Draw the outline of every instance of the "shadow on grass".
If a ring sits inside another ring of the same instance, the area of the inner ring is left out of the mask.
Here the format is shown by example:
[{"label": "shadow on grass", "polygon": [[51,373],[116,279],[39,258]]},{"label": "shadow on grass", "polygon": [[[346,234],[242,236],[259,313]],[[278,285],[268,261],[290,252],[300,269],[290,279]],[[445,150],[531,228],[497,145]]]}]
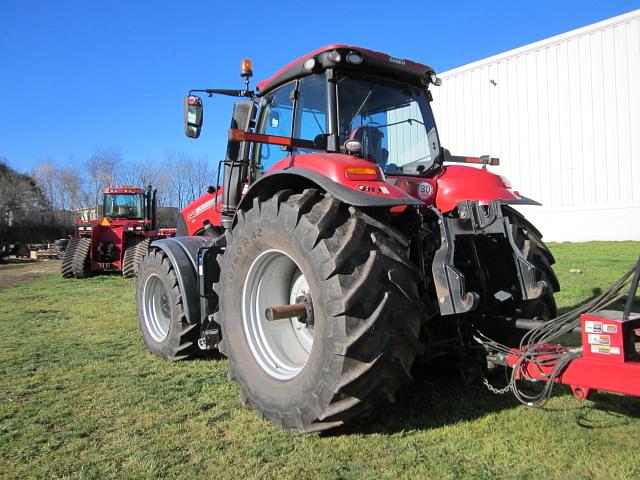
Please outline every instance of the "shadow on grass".
[{"label": "shadow on grass", "polygon": [[[413,384],[398,391],[396,397],[396,403],[377,408],[371,416],[325,434],[330,435],[392,433],[401,431],[430,429],[476,419],[491,413],[513,408],[519,405],[516,399],[509,393],[505,395],[495,395],[479,382],[465,384],[459,379],[454,371],[426,372],[418,376]],[[499,387],[505,384],[500,374],[490,380]]]},{"label": "shadow on grass", "polygon": [[[463,384],[452,371],[449,378],[446,373],[439,373],[429,381],[423,378],[399,391],[396,403],[379,408],[370,417],[360,420],[324,434],[328,436],[356,434],[392,433],[415,430],[426,430],[474,420],[491,414],[522,406],[511,392],[501,395],[492,393],[483,385],[478,382],[471,384]],[[548,413],[575,410],[577,427],[590,429],[606,429],[618,427],[629,423],[631,418],[640,418],[640,402],[638,398],[602,392],[595,392],[586,403],[575,399],[575,406],[567,405],[559,407],[543,407]],[[563,385],[555,385],[552,397],[572,397],[570,387]],[[498,388],[507,383],[501,374],[491,375],[490,382]],[[523,384],[523,388],[531,392],[539,387],[532,384]]]},{"label": "shadow on grass", "polygon": [[[597,392],[591,397],[592,403],[588,409],[585,409],[584,415],[580,417],[578,423],[581,427],[588,428],[611,428],[619,425],[622,423],[627,423],[629,418],[640,418],[640,401],[634,397],[601,392]],[[601,418],[595,423],[589,415],[589,411],[596,411],[607,414],[610,421],[604,422]]]},{"label": "shadow on grass", "polygon": [[596,297],[601,296],[603,292],[601,288],[597,287],[592,289],[592,293],[591,296],[576,304],[572,306],[561,308],[559,308],[557,314],[558,316],[563,315],[578,308],[587,303],[593,301]]},{"label": "shadow on grass", "polygon": [[4,257],[6,258],[0,258],[0,265],[23,265],[36,263],[39,261],[35,259],[25,258],[8,258]]},{"label": "shadow on grass", "polygon": [[[592,289],[592,295],[579,303],[572,306],[558,309],[558,316],[565,314],[587,303],[592,301],[603,294],[603,290],[598,287]],[[626,300],[629,293],[628,287],[619,292],[625,295],[605,308],[607,310],[615,310],[624,311]],[[639,305],[640,299],[640,287],[636,293],[635,291],[634,303],[632,307],[632,311],[637,311],[640,309]]]}]

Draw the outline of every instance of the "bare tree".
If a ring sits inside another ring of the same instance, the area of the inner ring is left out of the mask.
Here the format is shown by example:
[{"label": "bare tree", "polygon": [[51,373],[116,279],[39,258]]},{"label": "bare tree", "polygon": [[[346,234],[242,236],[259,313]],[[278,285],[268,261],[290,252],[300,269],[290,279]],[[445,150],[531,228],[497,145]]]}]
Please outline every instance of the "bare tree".
[{"label": "bare tree", "polygon": [[163,167],[166,173],[166,178],[169,189],[168,198],[171,205],[176,207],[181,210],[187,203],[187,193],[188,187],[186,181],[185,161],[183,153],[177,153],[173,151],[166,151]]},{"label": "bare tree", "polygon": [[64,225],[71,224],[74,216],[71,211],[80,209],[89,205],[93,196],[88,193],[85,187],[85,179],[82,171],[71,167],[61,168],[57,166],[49,159],[34,169],[33,174],[45,197],[52,208],[57,221]]},{"label": "bare tree", "polygon": [[121,150],[113,148],[99,149],[85,162],[85,166],[89,185],[89,191],[96,206],[99,202],[102,189],[108,186],[114,186],[118,184],[121,176],[123,163]]},{"label": "bare tree", "polygon": [[60,192],[60,197],[64,199],[64,209],[76,210],[88,206],[91,197],[84,187],[84,181],[82,173],[76,169],[72,168],[64,168],[58,170],[58,185]]},{"label": "bare tree", "polygon": [[189,199],[189,203],[194,200],[204,193],[209,185],[213,184],[213,170],[207,160],[202,158],[195,160],[188,156],[185,163],[186,181]]},{"label": "bare tree", "polygon": [[37,182],[41,189],[43,194],[51,206],[55,208],[60,208],[58,178],[58,172],[57,168],[51,159],[47,159],[41,164],[34,168],[32,175]]},{"label": "bare tree", "polygon": [[124,183],[127,184],[142,188],[148,185],[152,185],[156,186],[161,175],[161,168],[151,158],[146,160],[139,160],[134,162],[128,163],[126,167],[122,168],[120,180]]},{"label": "bare tree", "polygon": [[206,159],[200,158],[195,161],[190,154],[183,152],[167,151],[165,155],[165,160],[163,165],[163,169],[168,177],[168,181],[170,189],[169,199],[172,205],[181,209],[204,193],[209,185],[215,181],[214,174],[214,170],[210,164]]}]

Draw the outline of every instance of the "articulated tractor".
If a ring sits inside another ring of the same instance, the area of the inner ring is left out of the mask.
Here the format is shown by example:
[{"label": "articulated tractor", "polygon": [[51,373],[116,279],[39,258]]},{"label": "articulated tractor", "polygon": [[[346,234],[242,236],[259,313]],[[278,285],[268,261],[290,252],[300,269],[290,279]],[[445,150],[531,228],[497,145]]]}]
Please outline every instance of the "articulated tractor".
[{"label": "articulated tractor", "polygon": [[64,278],[84,278],[96,272],[121,272],[124,277],[135,277],[141,260],[147,254],[151,240],[175,236],[175,229],[157,228],[157,210],[156,191],[149,186],[146,190],[130,186],[124,186],[118,188],[108,187],[103,190],[102,217],[97,220],[77,220],[74,236],[69,242],[62,260],[61,271]]}]

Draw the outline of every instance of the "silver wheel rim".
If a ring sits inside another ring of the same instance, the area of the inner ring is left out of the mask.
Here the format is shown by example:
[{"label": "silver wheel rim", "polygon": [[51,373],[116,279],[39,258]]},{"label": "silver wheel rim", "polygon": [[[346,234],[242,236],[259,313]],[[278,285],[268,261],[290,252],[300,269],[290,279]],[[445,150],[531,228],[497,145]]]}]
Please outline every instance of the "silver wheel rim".
[{"label": "silver wheel rim", "polygon": [[244,283],[242,298],[242,318],[245,335],[252,354],[257,362],[266,373],[279,380],[286,380],[295,377],[304,367],[309,357],[313,345],[314,331],[313,326],[308,326],[295,318],[272,321],[267,321],[264,313],[266,308],[272,306],[297,303],[299,297],[309,293],[309,288],[306,280],[299,267],[292,258],[283,251],[272,249],[262,253],[252,262]]},{"label": "silver wheel rim", "polygon": [[162,342],[168,335],[170,323],[170,310],[169,295],[160,277],[156,274],[151,274],[146,278],[143,290],[143,312],[144,322],[147,330],[155,342]]}]

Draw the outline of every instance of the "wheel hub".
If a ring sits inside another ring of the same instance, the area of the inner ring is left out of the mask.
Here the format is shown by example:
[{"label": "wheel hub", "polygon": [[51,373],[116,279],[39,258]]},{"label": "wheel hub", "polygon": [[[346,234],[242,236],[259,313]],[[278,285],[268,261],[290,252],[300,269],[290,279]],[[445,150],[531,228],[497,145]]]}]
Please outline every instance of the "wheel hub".
[{"label": "wheel hub", "polygon": [[169,317],[170,313],[169,303],[168,301],[168,297],[164,291],[160,299],[160,301],[161,311],[164,316]]},{"label": "wheel hub", "polygon": [[149,333],[154,340],[161,343],[167,336],[169,331],[171,313],[169,297],[162,279],[156,274],[151,274],[146,278],[143,288],[143,297],[142,301],[143,305],[143,320]]},{"label": "wheel hub", "polygon": [[304,367],[309,357],[312,348],[314,336],[314,325],[306,320],[301,321],[297,318],[290,318],[272,321],[268,321],[265,315],[265,310],[272,305],[289,305],[297,303],[297,299],[310,295],[309,286],[300,268],[290,256],[281,250],[271,249],[260,254],[251,264],[244,283],[242,298],[242,318],[245,335],[253,357],[265,372],[276,379],[285,380],[295,377]]}]

